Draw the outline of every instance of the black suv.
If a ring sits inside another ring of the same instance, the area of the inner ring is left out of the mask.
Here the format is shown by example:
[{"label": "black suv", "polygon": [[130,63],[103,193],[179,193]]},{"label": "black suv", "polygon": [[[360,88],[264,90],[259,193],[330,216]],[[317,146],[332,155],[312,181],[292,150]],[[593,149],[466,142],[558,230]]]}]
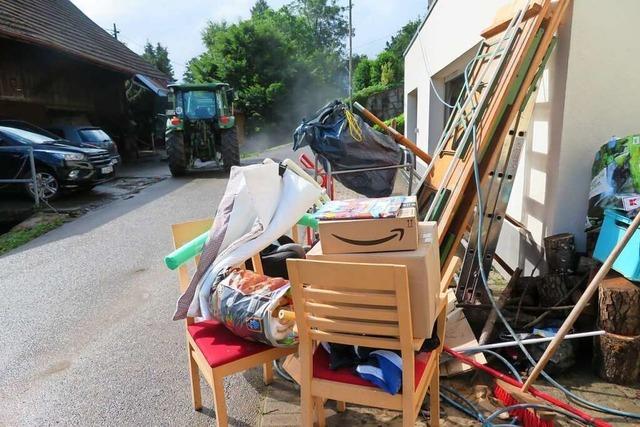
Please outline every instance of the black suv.
[{"label": "black suv", "polygon": [[59,124],[53,126],[47,127],[47,130],[61,138],[66,140],[73,145],[91,148],[99,148],[107,150],[111,156],[114,169],[121,161],[121,157],[119,154],[117,146],[110,136],[106,132],[100,128],[88,125],[83,126],[63,124]]},{"label": "black suv", "polygon": [[[0,179],[30,178],[30,165],[27,147],[32,147],[33,151],[40,197],[44,199],[52,199],[60,195],[64,189],[88,189],[114,176],[114,167],[109,152],[103,149],[87,148],[70,145],[69,142],[45,130],[25,122],[11,120],[4,121],[0,120]],[[27,184],[25,189],[33,195],[33,184]]]}]

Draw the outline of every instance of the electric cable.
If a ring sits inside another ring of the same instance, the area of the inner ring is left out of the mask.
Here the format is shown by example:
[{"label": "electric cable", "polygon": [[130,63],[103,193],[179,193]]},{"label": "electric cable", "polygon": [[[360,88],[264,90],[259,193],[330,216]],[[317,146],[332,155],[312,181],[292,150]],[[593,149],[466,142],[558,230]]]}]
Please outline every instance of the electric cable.
[{"label": "electric cable", "polygon": [[523,382],[521,376],[515,367],[509,362],[503,356],[496,352],[492,350],[486,349],[479,349],[464,351],[466,350],[462,349],[458,352],[465,353],[476,353],[481,352],[490,354],[498,359],[502,362],[518,381]]},{"label": "electric cable", "polygon": [[[495,300],[488,284],[488,280],[483,265],[483,254],[481,238],[482,233],[479,232],[477,236],[477,254],[479,265],[479,272],[483,286],[493,308],[509,333],[514,339],[521,350],[530,363],[535,366],[536,362],[521,342],[518,336],[502,313]],[[625,417],[640,419],[640,413],[632,413],[611,408],[591,402],[573,393],[552,378],[544,370],[540,374],[555,387],[560,390],[571,399],[591,408],[602,412]],[[484,215],[483,211],[479,169],[477,154],[477,141],[475,133],[476,128],[474,124],[472,133],[473,153],[473,164],[474,178],[477,191],[477,203],[478,229],[482,231],[482,220]]]},{"label": "electric cable", "polygon": [[522,404],[517,404],[498,409],[483,421],[483,426],[507,426],[511,424],[493,424],[492,421],[498,416],[503,413],[518,409],[542,409],[546,411],[556,412],[582,424],[587,425],[583,419],[572,413],[563,409],[555,407],[548,405],[533,403],[526,403]]},{"label": "electric cable", "polygon": [[[536,362],[526,349],[513,329],[500,310],[494,298],[488,285],[488,280],[483,265],[483,253],[481,239],[481,233],[478,233],[477,240],[477,255],[479,262],[479,270],[483,286],[493,307],[501,321],[531,364],[535,366]],[[628,418],[640,419],[640,413],[632,413],[611,408],[591,402],[575,394],[550,377],[546,372],[542,371],[542,376],[554,386],[560,390],[571,400],[589,408],[605,413]],[[476,129],[475,124],[472,129],[473,157],[473,163],[474,179],[477,190],[477,200],[478,230],[482,229],[483,210],[477,151],[477,141],[475,133]],[[469,65],[477,59],[475,57],[464,69],[465,90],[469,91],[469,79],[468,73]],[[438,97],[438,98],[445,106],[449,105]],[[455,104],[458,106],[459,102]]]},{"label": "electric cable", "polygon": [[428,79],[431,86],[435,95],[441,103],[451,109],[455,108],[455,105],[451,105],[444,100],[439,94],[431,77],[432,73],[428,64],[426,56],[423,47],[420,33],[418,33],[417,37],[422,55],[423,61],[428,75]]},{"label": "electric cable", "polygon": [[464,406],[445,394],[441,390],[440,396],[444,401],[463,413],[468,416],[480,422],[484,422],[484,418],[479,412],[475,412]]}]

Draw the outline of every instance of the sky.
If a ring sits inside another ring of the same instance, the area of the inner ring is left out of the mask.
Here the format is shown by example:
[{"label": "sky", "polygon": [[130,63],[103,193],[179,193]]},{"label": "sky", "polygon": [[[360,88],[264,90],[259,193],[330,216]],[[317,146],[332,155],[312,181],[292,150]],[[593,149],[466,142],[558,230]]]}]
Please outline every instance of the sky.
[{"label": "sky", "polygon": [[[168,47],[176,78],[181,78],[185,70],[185,64],[193,57],[203,52],[204,48],[201,39],[201,32],[209,21],[221,21],[236,22],[250,15],[250,9],[256,0],[185,0],[181,1],[155,0],[70,0],[90,18],[100,26],[111,31],[114,22],[120,32],[118,38],[135,52],[142,53],[144,44],[148,41],[154,44],[158,42]],[[427,0],[353,0],[353,24],[355,31],[353,42],[354,52],[374,56],[384,49],[386,41],[409,20],[425,15],[427,8]],[[290,0],[267,0],[271,7],[277,8],[290,2]],[[348,0],[339,0],[342,4],[348,5]]]}]

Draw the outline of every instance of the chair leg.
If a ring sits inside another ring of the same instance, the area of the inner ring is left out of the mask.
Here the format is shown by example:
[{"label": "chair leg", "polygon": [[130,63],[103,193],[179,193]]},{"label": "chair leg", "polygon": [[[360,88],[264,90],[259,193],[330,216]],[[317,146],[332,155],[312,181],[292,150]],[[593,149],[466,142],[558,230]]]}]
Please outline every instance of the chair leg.
[{"label": "chair leg", "polygon": [[313,427],[314,419],[314,402],[312,397],[310,393],[301,393],[301,427]]},{"label": "chair leg", "polygon": [[346,410],[346,402],[342,401],[336,401],[336,408],[337,412],[345,412]]},{"label": "chair leg", "polygon": [[197,363],[194,358],[192,354],[192,349],[190,345],[191,344],[187,344],[189,363],[189,369],[191,389],[192,399],[194,410],[198,411],[202,409],[201,389],[199,373],[199,369]]},{"label": "chair leg", "polygon": [[216,417],[217,427],[228,427],[228,419],[227,412],[224,389],[224,378],[218,378],[214,376],[213,382],[214,402]]},{"label": "chair leg", "polygon": [[315,411],[318,423],[318,427],[325,427],[326,423],[324,405],[324,399],[320,397],[315,397],[314,399],[315,407]]},{"label": "chair leg", "polygon": [[430,427],[439,427],[440,419],[440,409],[439,376],[439,367],[440,366],[436,365],[429,387],[429,393],[430,421]]},{"label": "chair leg", "polygon": [[407,393],[407,395],[402,397],[402,427],[412,427],[415,425],[416,417],[414,414],[413,399],[411,394]]},{"label": "chair leg", "polygon": [[273,381],[273,366],[272,362],[267,362],[263,364],[263,381],[265,385],[270,385]]}]

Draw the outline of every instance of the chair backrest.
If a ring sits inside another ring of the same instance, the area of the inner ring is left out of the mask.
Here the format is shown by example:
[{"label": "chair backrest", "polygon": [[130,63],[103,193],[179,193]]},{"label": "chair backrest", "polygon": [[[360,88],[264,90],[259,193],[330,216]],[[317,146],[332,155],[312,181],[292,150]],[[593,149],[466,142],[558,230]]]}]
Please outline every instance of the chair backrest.
[{"label": "chair backrest", "polygon": [[385,349],[399,350],[413,354],[411,316],[406,265],[364,264],[303,260],[289,260],[287,261],[301,346],[312,346],[312,340]]},{"label": "chair backrest", "polygon": [[[179,248],[211,229],[214,222],[212,218],[207,218],[188,222],[172,224],[172,233],[174,249]],[[177,269],[179,282],[179,288],[180,292],[184,292],[190,283],[191,276],[188,269],[189,263],[185,263]],[[259,254],[255,254],[252,258],[255,272],[263,273],[261,260]],[[292,230],[292,238],[296,243],[298,240],[297,228],[295,225]],[[196,267],[200,259],[200,256],[195,256],[194,261]],[[193,322],[193,318],[187,318],[188,325]]]},{"label": "chair backrest", "polygon": [[[175,224],[172,225],[172,234],[174,246],[174,249],[180,248],[187,243],[206,232],[210,229],[213,223],[213,219],[209,218],[207,219],[198,220]],[[178,268],[179,286],[181,293],[188,287],[190,280],[188,269],[189,263],[185,263]],[[196,266],[199,261],[199,255],[194,259]]]}]

